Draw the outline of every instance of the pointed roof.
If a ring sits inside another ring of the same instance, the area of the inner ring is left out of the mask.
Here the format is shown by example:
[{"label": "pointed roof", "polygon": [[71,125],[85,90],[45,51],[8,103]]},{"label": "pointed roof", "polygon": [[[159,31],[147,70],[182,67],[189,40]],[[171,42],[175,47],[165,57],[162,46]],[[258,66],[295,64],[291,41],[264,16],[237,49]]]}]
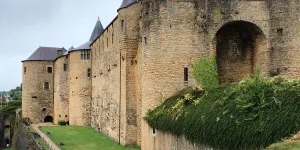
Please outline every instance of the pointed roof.
[{"label": "pointed roof", "polygon": [[138,2],[138,0],[123,0],[123,1],[119,9],[118,10],[122,8],[125,8],[131,6],[133,4]]},{"label": "pointed roof", "polygon": [[80,46],[74,49],[74,48],[68,52],[73,51],[80,50],[91,49],[90,46],[90,45],[104,30],[104,29],[100,20],[98,16],[98,19],[95,26],[90,38],[89,41],[88,41]]},{"label": "pointed roof", "polygon": [[62,47],[63,48],[53,47],[44,47],[40,46],[29,58],[23,61],[23,62],[26,61],[54,61],[58,56],[58,51],[61,50],[62,50],[62,53],[65,53],[66,51],[66,49]]},{"label": "pointed roof", "polygon": [[68,55],[69,51],[73,50],[75,48],[72,46],[62,55],[66,56],[64,55]]},{"label": "pointed roof", "polygon": [[104,30],[104,29],[101,22],[100,21],[99,17],[98,16],[98,20],[95,26],[89,41],[94,41]]}]

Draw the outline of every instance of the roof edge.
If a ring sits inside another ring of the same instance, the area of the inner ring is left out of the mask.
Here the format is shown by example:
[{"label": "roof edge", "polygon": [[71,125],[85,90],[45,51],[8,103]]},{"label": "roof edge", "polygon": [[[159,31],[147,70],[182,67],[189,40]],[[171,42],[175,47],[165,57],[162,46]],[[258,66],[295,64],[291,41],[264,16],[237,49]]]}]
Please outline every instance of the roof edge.
[{"label": "roof edge", "polygon": [[111,23],[107,25],[107,26],[99,36],[93,41],[92,42],[89,46],[91,46],[103,33],[104,35],[104,33],[108,28],[108,26],[109,28],[111,24],[116,20],[117,20],[118,16],[118,15],[110,22]]}]

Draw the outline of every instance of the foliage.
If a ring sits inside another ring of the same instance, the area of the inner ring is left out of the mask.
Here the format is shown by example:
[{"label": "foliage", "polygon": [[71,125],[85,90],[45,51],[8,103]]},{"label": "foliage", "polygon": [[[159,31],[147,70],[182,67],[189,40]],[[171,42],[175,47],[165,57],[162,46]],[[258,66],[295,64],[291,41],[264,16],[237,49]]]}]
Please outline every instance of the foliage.
[{"label": "foliage", "polygon": [[22,100],[22,84],[21,86],[17,86],[15,89],[11,89],[9,92],[10,97],[14,100]]},{"label": "foliage", "polygon": [[[48,135],[51,140],[55,143],[63,150],[97,150],[100,148],[104,150],[139,150],[136,148],[125,147],[116,143],[112,140],[111,139],[106,137],[102,134],[93,129],[93,128],[85,126],[44,126],[39,129],[46,134],[46,130],[52,133]],[[64,146],[59,145],[60,141],[64,143]]]},{"label": "foliage", "polygon": [[198,61],[194,63],[193,67],[193,71],[192,73],[198,84],[200,84],[205,88],[212,88],[218,86],[218,81],[219,83],[217,68],[216,59],[215,55],[208,59],[204,57],[201,57]]},{"label": "foliage", "polygon": [[274,144],[264,150],[300,150],[300,142],[298,141],[284,141],[286,142],[278,143]]},{"label": "foliage", "polygon": [[16,113],[16,109],[20,108],[17,106],[7,106],[5,107],[0,108],[0,114],[6,114],[15,115]]},{"label": "foliage", "polygon": [[239,149],[257,149],[264,148],[285,138],[290,136],[300,130],[300,82],[297,80],[287,80],[280,77],[270,78],[264,78],[256,76],[252,78],[247,78],[237,84],[225,85],[219,86],[212,89],[206,90],[199,88],[188,88],[178,92],[153,111],[149,110],[146,115],[146,120],[151,127],[159,130],[177,135],[183,135],[189,140],[196,143],[210,146],[215,148],[232,150]]},{"label": "foliage", "polygon": [[59,125],[63,126],[66,125],[66,122],[62,120],[59,120],[58,122],[58,126]]},{"label": "foliage", "polygon": [[13,100],[6,103],[7,106],[16,106],[21,107],[22,105],[22,101],[20,100]]}]

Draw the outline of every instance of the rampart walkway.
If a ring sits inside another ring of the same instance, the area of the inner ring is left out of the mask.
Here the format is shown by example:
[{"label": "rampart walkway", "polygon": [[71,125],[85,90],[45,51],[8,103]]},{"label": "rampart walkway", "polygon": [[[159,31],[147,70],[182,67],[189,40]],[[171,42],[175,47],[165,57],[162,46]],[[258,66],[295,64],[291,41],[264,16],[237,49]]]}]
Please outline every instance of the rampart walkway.
[{"label": "rampart walkway", "polygon": [[34,129],[41,137],[48,146],[53,150],[60,150],[60,149],[47,135],[40,130],[39,129],[38,127],[41,126],[55,126],[51,123],[42,123],[38,124],[32,124],[33,131]]}]

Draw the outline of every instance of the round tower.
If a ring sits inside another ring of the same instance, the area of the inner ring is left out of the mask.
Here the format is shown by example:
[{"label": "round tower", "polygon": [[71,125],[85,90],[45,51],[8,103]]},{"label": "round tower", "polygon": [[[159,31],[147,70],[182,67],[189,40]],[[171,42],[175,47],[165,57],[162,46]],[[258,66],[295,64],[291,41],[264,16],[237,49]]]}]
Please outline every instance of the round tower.
[{"label": "round tower", "polygon": [[67,124],[69,121],[69,90],[68,71],[69,71],[68,64],[68,52],[74,49],[72,45],[62,56],[61,56],[57,58],[54,64],[55,71],[54,80],[54,123],[56,124],[60,121],[65,121]]},{"label": "round tower", "polygon": [[92,87],[91,80],[92,76],[91,67],[91,52],[90,45],[103,31],[103,27],[99,19],[98,19],[91,36],[89,41],[78,47],[69,51],[68,61],[69,61],[68,68],[69,66],[69,121],[70,125],[90,125],[91,119],[91,93]]},{"label": "round tower", "polygon": [[40,47],[27,59],[21,62],[23,63],[22,84],[23,88],[22,93],[22,118],[29,118],[31,122],[35,123],[44,122],[53,122],[53,109],[54,77],[54,69],[53,67],[55,59],[66,51],[64,48],[46,47]]},{"label": "round tower", "polygon": [[140,26],[139,22],[141,15],[141,7],[140,3],[136,0],[123,0],[122,4],[118,10],[118,20],[120,21],[119,34],[120,49],[121,61],[121,89],[120,112],[120,143],[123,145],[140,145],[141,133],[141,76],[140,72],[141,64],[140,34]]}]

